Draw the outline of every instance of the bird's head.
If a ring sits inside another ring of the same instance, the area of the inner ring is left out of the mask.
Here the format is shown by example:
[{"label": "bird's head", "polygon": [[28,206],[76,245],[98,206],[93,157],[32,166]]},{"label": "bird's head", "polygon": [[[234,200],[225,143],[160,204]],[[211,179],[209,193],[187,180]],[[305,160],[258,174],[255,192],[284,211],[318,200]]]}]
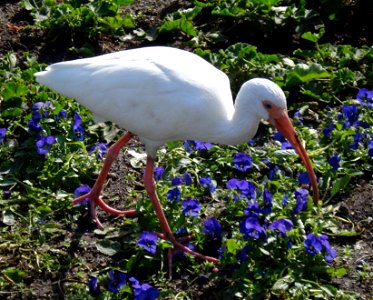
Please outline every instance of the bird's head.
[{"label": "bird's head", "polygon": [[250,90],[250,96],[254,98],[256,102],[252,109],[256,109],[256,113],[263,119],[267,120],[271,124],[291,143],[303,162],[308,172],[313,190],[313,196],[315,203],[318,201],[319,195],[316,177],[311,162],[305,149],[303,146],[301,141],[297,135],[288,115],[285,95],[281,88],[275,83],[267,79],[259,78],[248,80],[244,85],[246,90]]}]

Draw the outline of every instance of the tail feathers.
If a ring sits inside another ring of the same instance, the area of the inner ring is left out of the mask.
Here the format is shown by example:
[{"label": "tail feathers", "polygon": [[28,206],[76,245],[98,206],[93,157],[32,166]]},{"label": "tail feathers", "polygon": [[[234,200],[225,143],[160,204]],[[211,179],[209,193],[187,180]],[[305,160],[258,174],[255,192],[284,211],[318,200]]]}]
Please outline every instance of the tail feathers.
[{"label": "tail feathers", "polygon": [[67,68],[62,64],[58,63],[47,67],[45,71],[38,72],[34,74],[37,82],[50,88],[66,96],[71,98],[75,98],[82,93],[82,87],[85,87],[87,85],[88,81],[87,77],[83,70],[78,70],[74,68]]}]

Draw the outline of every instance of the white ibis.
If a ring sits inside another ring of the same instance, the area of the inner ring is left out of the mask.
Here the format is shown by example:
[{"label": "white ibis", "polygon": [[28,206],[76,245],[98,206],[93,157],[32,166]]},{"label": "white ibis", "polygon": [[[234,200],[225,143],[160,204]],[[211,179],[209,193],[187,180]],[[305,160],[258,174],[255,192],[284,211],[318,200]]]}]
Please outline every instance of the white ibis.
[{"label": "white ibis", "polygon": [[112,163],[118,155],[121,148],[136,134],[146,147],[147,159],[144,181],[144,185],[153,204],[163,233],[159,235],[171,241],[175,249],[182,250],[195,256],[213,262],[219,262],[216,258],[205,256],[189,249],[174,237],[157,196],[154,178],[154,159],[158,148],[168,141],[175,140],[197,140],[221,144],[243,144],[255,135],[261,119],[267,120],[279,130],[290,142],[301,158],[308,172],[313,190],[315,204],[319,197],[316,177],[309,158],[296,133],[288,116],[285,96],[280,87],[270,80],[259,78],[251,79],[243,84],[234,102],[233,102],[229,79],[225,74],[200,57],[189,52],[169,47],[146,47],[93,57],[63,62],[50,65],[46,70],[35,74],[37,81],[68,97],[75,99],[92,111],[95,118],[101,121],[111,121],[128,131],[122,138],[110,147],[102,169],[90,193],[77,198],[72,203],[77,203],[86,198],[90,198],[91,214],[98,226],[102,226],[96,214],[96,206],[99,206],[108,213],[130,215],[136,214],[134,210],[122,211],[109,207],[102,199],[100,195],[106,178]]}]

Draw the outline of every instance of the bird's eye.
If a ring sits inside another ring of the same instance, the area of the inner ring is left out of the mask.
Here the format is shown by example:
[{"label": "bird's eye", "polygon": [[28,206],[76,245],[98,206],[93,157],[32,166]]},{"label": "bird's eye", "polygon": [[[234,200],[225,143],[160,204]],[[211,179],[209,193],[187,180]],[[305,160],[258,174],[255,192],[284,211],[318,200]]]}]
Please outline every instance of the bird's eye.
[{"label": "bird's eye", "polygon": [[272,105],[268,103],[265,103],[263,104],[265,108],[269,110],[270,109],[272,109]]}]

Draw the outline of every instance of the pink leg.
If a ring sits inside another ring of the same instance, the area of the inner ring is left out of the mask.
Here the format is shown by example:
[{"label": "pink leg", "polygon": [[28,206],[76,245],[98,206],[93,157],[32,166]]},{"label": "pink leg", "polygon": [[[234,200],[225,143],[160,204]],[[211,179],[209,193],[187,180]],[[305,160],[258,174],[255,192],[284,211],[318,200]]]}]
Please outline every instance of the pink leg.
[{"label": "pink leg", "polygon": [[103,227],[97,216],[96,210],[96,206],[100,207],[105,211],[111,214],[118,215],[125,215],[132,216],[136,214],[136,210],[121,211],[113,208],[106,204],[100,196],[104,184],[112,164],[119,154],[120,150],[124,147],[133,136],[129,131],[125,135],[109,148],[107,156],[104,162],[103,166],[97,179],[91,191],[88,193],[77,198],[72,201],[74,205],[82,201],[86,198],[90,198],[90,203],[91,215],[94,219],[98,227],[103,228]]},{"label": "pink leg", "polygon": [[[144,177],[144,184],[155,210],[155,212],[159,220],[161,229],[164,234],[158,234],[158,236],[168,240],[172,242],[175,250],[179,250],[183,251],[203,260],[206,260],[218,264],[219,260],[213,257],[203,255],[192,250],[185,246],[179,241],[175,238],[171,230],[162,208],[161,204],[156,192],[156,187],[154,179],[154,160],[148,155],[146,169]],[[172,269],[171,258],[170,252],[168,256],[169,264],[169,268]],[[191,239],[190,235],[185,239],[179,239],[183,241]]]}]

